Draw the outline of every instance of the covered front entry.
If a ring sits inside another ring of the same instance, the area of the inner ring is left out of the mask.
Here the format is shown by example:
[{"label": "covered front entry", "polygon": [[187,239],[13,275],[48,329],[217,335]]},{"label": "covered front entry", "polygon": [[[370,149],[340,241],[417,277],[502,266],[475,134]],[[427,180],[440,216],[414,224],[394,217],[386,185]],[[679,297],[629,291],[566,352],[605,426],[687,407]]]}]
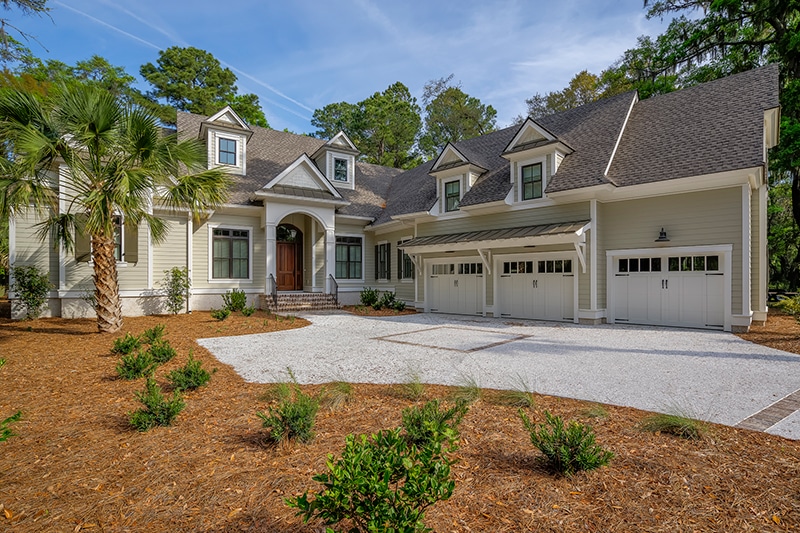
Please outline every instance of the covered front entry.
[{"label": "covered front entry", "polygon": [[277,279],[277,290],[282,291],[298,291],[303,289],[303,234],[299,229],[290,224],[281,224],[276,229],[276,243],[277,259],[276,263]]},{"label": "covered front entry", "polygon": [[498,305],[501,317],[508,317],[560,321],[564,320],[573,321],[575,317],[575,265],[571,258],[559,256],[524,256],[498,259],[496,263],[498,271]]},{"label": "covered front entry", "polygon": [[428,279],[427,290],[429,295],[429,311],[433,312],[474,315],[483,313],[483,290],[484,284],[483,265],[478,258],[458,258],[460,259],[446,261],[436,260],[428,266]]}]

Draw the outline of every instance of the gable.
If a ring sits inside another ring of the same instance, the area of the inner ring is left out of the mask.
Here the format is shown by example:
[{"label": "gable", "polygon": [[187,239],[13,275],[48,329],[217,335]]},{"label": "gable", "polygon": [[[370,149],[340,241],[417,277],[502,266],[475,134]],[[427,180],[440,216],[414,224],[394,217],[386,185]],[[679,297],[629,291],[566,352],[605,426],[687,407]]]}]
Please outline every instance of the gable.
[{"label": "gable", "polygon": [[241,129],[249,130],[247,125],[230,106],[227,106],[207,119],[206,123],[213,123],[222,126],[233,127]]},{"label": "gable", "polygon": [[277,186],[303,189],[327,192],[340,199],[341,195],[325,177],[310,158],[305,153],[296,160],[261,189],[267,191]]},{"label": "gable", "polygon": [[469,163],[468,159],[455,148],[452,144],[448,144],[436,160],[430,172],[433,173],[443,169],[455,167],[464,164]]},{"label": "gable", "polygon": [[557,137],[545,128],[529,117],[523,123],[519,130],[503,152],[507,154],[548,144],[559,141]]}]

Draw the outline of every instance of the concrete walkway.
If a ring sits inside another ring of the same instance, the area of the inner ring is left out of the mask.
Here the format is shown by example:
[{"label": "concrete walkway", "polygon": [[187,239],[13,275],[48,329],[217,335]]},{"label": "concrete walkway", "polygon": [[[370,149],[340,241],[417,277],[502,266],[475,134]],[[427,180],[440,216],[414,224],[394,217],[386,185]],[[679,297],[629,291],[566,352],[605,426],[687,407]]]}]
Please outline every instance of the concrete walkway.
[{"label": "concrete walkway", "polygon": [[407,382],[414,373],[427,383],[458,385],[474,379],[482,388],[517,389],[522,382],[535,392],[665,412],[678,412],[701,419],[760,430],[794,439],[800,438],[800,356],[747,342],[729,333],[706,331],[619,325],[588,326],[507,319],[496,319],[451,315],[421,314],[382,318],[359,317],[339,312],[304,316],[313,322],[309,327],[274,333],[200,340],[220,361],[229,364],[249,382],[274,382],[286,379],[286,367],[290,367],[300,383],[321,383],[336,380],[377,383]]}]

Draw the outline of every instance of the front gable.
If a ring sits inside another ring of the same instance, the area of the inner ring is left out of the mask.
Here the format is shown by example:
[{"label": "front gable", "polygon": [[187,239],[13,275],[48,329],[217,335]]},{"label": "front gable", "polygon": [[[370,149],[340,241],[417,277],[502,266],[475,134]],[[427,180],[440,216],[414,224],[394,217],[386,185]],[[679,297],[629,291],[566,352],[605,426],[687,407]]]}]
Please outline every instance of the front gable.
[{"label": "front gable", "polygon": [[523,123],[517,133],[505,149],[503,155],[538,147],[552,143],[558,142],[558,138],[531,118],[527,118]]},{"label": "front gable", "polygon": [[468,159],[452,144],[448,143],[434,163],[430,172],[432,174],[469,163]]},{"label": "front gable", "polygon": [[314,162],[307,154],[303,154],[296,160],[262,188],[261,191],[268,192],[272,191],[278,186],[296,189],[303,189],[309,191],[316,191],[329,194],[338,199],[343,198],[338,191],[322,173]]}]

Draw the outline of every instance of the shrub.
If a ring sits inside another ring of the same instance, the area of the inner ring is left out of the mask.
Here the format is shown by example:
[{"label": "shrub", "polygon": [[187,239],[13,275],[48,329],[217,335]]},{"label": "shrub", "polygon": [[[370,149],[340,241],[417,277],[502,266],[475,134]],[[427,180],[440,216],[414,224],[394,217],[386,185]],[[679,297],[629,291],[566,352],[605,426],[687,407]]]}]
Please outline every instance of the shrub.
[{"label": "shrub", "polygon": [[154,362],[158,364],[163,364],[173,359],[177,355],[176,351],[165,338],[152,343],[148,350],[148,352],[151,356]]},{"label": "shrub", "polygon": [[246,294],[243,290],[235,289],[235,288],[230,291],[222,295],[223,303],[223,307],[231,312],[243,311],[247,304],[247,298]]},{"label": "shrub", "polygon": [[608,464],[613,454],[595,443],[595,436],[591,427],[572,421],[566,427],[561,417],[551,415],[549,411],[545,411],[546,424],[533,424],[521,408],[519,414],[534,446],[544,454],[548,464],[556,471],[565,475],[570,476],[577,471],[584,470],[592,470]]},{"label": "shrub", "polygon": [[388,292],[383,292],[380,298],[376,304],[373,304],[373,308],[376,310],[385,309],[393,309],[396,301],[396,296],[394,292],[390,292],[386,291]]},{"label": "shrub", "polygon": [[229,317],[231,313],[230,309],[226,308],[222,308],[217,310],[211,309],[211,316],[219,321],[223,321]]},{"label": "shrub", "polygon": [[352,527],[346,530],[356,532],[379,531],[402,531],[413,532],[430,531],[424,524],[424,512],[437,501],[449,499],[454,489],[454,481],[450,478],[452,461],[443,453],[442,442],[434,441],[423,447],[415,446],[402,436],[399,429],[380,431],[370,437],[348,435],[342,457],[336,461],[330,455],[327,462],[328,473],[315,475],[312,479],[324,485],[325,489],[310,500],[307,493],[284,501],[291,507],[296,508],[306,523],[313,518],[321,519],[328,526],[348,520]]},{"label": "shrub", "polygon": [[141,341],[139,336],[135,336],[130,333],[126,333],[124,337],[117,338],[114,342],[111,351],[112,354],[121,355],[127,355],[139,349],[141,345]]},{"label": "shrub", "polygon": [[252,306],[244,307],[241,311],[243,315],[243,316],[248,317],[252,315],[256,312],[256,308],[254,305],[250,305]]},{"label": "shrub", "polygon": [[263,427],[269,430],[269,439],[277,443],[293,440],[297,440],[304,443],[310,442],[314,437],[313,429],[317,412],[319,408],[319,401],[304,393],[295,386],[294,397],[280,401],[277,408],[269,407],[268,413],[258,412],[257,416],[263,420]]},{"label": "shrub", "polygon": [[1,421],[0,422],[0,442],[7,441],[10,437],[18,435],[13,432],[9,426],[13,423],[17,422],[21,419],[22,415],[21,410],[11,416]]},{"label": "shrub", "polygon": [[211,373],[202,368],[202,362],[193,358],[193,356],[190,352],[188,363],[184,366],[169,373],[168,378],[172,385],[179,391],[194,390],[208,383],[211,377]]},{"label": "shrub", "polygon": [[421,407],[412,407],[402,410],[402,426],[410,443],[419,446],[424,446],[435,441],[454,442],[458,436],[458,427],[468,410],[468,405],[464,402],[458,402],[448,409],[440,410],[440,405],[438,399],[428,402]]},{"label": "shrub", "polygon": [[115,369],[121,378],[130,380],[137,379],[141,377],[151,375],[155,370],[158,364],[154,361],[153,357],[149,351],[139,351],[134,354],[130,354],[122,355]]},{"label": "shrub", "polygon": [[29,266],[19,266],[12,269],[14,280],[11,289],[22,304],[26,311],[25,319],[34,319],[40,316],[46,304],[48,294],[52,287],[49,281],[47,273],[39,270],[36,266],[31,265]]},{"label": "shrub", "polygon": [[139,338],[142,343],[150,344],[151,345],[162,339],[165,331],[165,324],[157,324],[157,325],[144,331]]},{"label": "shrub", "polygon": [[290,383],[280,382],[268,386],[259,397],[260,400],[268,402],[275,401],[283,401],[291,398],[293,393],[292,385]]},{"label": "shrub", "polygon": [[149,376],[144,390],[135,393],[136,398],[146,407],[129,413],[129,422],[136,430],[143,432],[157,426],[169,426],[184,408],[185,404],[179,391],[174,392],[171,399],[167,400],[163,395],[159,386],[153,378]]},{"label": "shrub", "polygon": [[702,439],[707,431],[707,424],[699,420],[682,415],[676,414],[655,414],[645,418],[639,425],[640,429],[644,431],[663,433],[691,440],[698,440]]},{"label": "shrub", "polygon": [[376,289],[365,287],[360,293],[360,301],[361,305],[368,306],[372,306],[376,305],[379,301],[379,291]]},{"label": "shrub", "polygon": [[165,276],[161,283],[164,288],[164,292],[166,297],[166,308],[173,314],[177,314],[183,310],[191,287],[191,282],[188,272],[188,268],[172,267],[174,268],[164,271]]}]

